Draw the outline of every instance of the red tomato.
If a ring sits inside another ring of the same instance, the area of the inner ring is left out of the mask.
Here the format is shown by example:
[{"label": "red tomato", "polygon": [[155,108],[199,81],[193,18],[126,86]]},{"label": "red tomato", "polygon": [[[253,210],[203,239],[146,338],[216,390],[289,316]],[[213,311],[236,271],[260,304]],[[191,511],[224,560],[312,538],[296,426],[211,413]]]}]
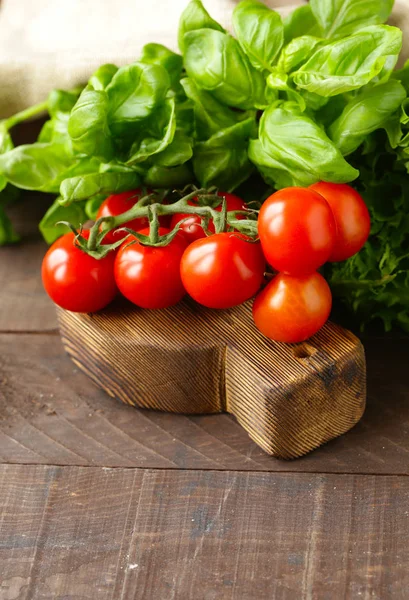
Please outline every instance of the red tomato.
[{"label": "red tomato", "polygon": [[[126,212],[138,202],[142,196],[152,193],[151,190],[146,190],[145,195],[141,189],[134,190],[112,195],[105,199],[99,209],[96,218],[113,216],[117,216]],[[131,220],[120,227],[127,227],[135,231],[138,231],[149,226],[149,221],[147,217],[142,217]],[[125,231],[117,233],[115,229],[106,234],[103,240],[105,244],[110,244],[124,238],[128,235]],[[169,216],[161,216],[159,219],[161,225],[165,227],[169,224]]]},{"label": "red tomato", "polygon": [[[177,223],[184,219],[188,219],[181,225],[180,229],[186,234],[187,238],[190,243],[198,239],[206,237],[206,235],[201,225],[201,219],[198,215],[180,214],[176,214],[172,216],[170,227],[172,230]],[[246,205],[242,199],[232,193],[217,192],[217,195],[226,199],[227,211],[241,211],[246,209]],[[208,228],[211,233],[215,232],[213,221],[211,220]],[[197,203],[190,201],[189,204],[193,206],[197,206]],[[217,211],[221,212],[222,204],[216,208]],[[238,218],[243,220],[244,216],[239,215]]]},{"label": "red tomato", "polygon": [[249,242],[247,238],[239,233],[220,233],[196,241],[189,245],[182,258],[181,267],[181,274],[183,283],[187,292],[199,303],[210,308],[228,308],[242,303],[252,297],[259,289],[263,281],[265,266],[265,261],[259,242]]},{"label": "red tomato", "polygon": [[349,185],[323,182],[319,182],[309,187],[322,195],[330,205],[336,221],[337,231],[334,247],[329,259],[331,261],[340,261],[345,260],[358,252],[363,246],[367,240],[370,232],[370,216],[366,205],[360,194]]},{"label": "red tomato", "polygon": [[[155,247],[143,245],[137,241],[131,245],[127,244],[135,238],[129,237],[120,248],[115,263],[115,278],[118,288],[126,298],[136,305],[143,308],[154,309],[166,308],[179,302],[186,293],[180,277],[180,262],[187,243],[183,233],[178,233],[168,246],[160,247]],[[170,229],[160,228],[158,232],[162,235],[169,233]],[[139,232],[145,235],[149,235],[149,228]]]},{"label": "red tomato", "polygon": [[280,273],[257,295],[253,307],[253,316],[256,326],[264,335],[273,340],[282,342],[293,343],[304,341],[313,335],[325,324],[331,311],[332,299],[330,288],[325,280],[318,272],[306,276],[298,277]]},{"label": "red tomato", "polygon": [[258,230],[265,257],[272,267],[278,271],[298,275],[305,275],[313,272],[325,263],[329,258],[333,249],[336,233],[336,227],[334,217],[328,204],[324,198],[312,190],[296,187],[289,187],[276,192],[263,203],[258,217]]},{"label": "red tomato", "polygon": [[[104,258],[96,259],[83,252],[74,242],[75,237],[73,233],[67,233],[58,239],[48,250],[43,260],[42,267],[42,280],[46,292],[55,303],[64,309],[75,312],[95,312],[105,307],[113,300],[117,293],[117,289],[114,278],[114,269],[115,253],[111,252]],[[83,232],[85,238],[89,233]]]}]

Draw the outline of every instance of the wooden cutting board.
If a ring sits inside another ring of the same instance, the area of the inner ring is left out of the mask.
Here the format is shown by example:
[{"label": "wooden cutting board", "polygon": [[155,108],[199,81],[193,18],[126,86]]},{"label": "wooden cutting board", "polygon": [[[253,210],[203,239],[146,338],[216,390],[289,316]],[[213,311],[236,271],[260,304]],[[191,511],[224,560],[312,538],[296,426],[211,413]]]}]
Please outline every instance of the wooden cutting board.
[{"label": "wooden cutting board", "polygon": [[207,309],[187,300],[169,309],[157,311],[143,310],[120,300],[98,314],[79,314],[57,309],[63,345],[76,365],[110,395],[136,407],[188,414],[231,413],[260,447],[273,456],[288,459],[298,457],[347,431],[357,423],[364,412],[366,395],[366,376],[364,351],[361,342],[350,332],[330,322],[307,343],[288,345],[268,340],[257,331],[252,320],[250,302],[232,309],[220,311]]}]

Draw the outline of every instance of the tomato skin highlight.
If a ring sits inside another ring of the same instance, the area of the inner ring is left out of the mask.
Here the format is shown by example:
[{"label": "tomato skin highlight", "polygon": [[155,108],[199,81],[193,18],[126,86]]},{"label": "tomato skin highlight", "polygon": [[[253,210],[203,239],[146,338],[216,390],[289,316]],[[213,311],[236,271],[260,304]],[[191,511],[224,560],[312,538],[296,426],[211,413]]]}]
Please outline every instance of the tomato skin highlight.
[{"label": "tomato skin highlight", "polygon": [[[113,194],[104,200],[99,209],[96,218],[98,219],[102,217],[117,216],[126,212],[130,209],[145,195],[152,193],[151,189],[144,192],[141,188],[116,194]],[[127,227],[137,232],[149,226],[149,219],[145,216],[131,220],[120,227]],[[110,231],[104,237],[104,244],[110,244],[125,238],[128,234],[125,232],[118,232],[116,228]],[[165,227],[169,224],[169,219],[166,215],[159,217],[160,224]]]},{"label": "tomato skin highlight", "polygon": [[[171,220],[170,229],[174,229],[175,225],[184,219],[188,219],[181,224],[180,228],[185,234],[190,244],[191,243],[202,238],[207,237],[201,225],[201,217],[197,215],[187,214],[174,214]],[[226,199],[226,203],[227,211],[242,211],[246,209],[246,205],[242,199],[232,193],[217,192],[217,195]],[[211,233],[215,232],[214,224],[212,220],[210,220],[208,228]],[[197,206],[197,202],[191,201],[188,203],[193,206]],[[220,205],[215,209],[220,213],[222,206]],[[246,217],[239,215],[238,218],[242,219]]]},{"label": "tomato skin highlight", "polygon": [[[135,237],[129,237],[120,248],[117,254],[114,271],[117,285],[122,294],[134,304],[142,308],[151,309],[159,309],[171,306],[179,302],[186,293],[180,277],[180,261],[187,246],[187,242],[183,233],[179,232],[169,245],[162,247],[143,246],[138,240],[133,245],[128,245]],[[169,229],[159,228],[159,235],[169,234]],[[149,228],[139,232],[145,235],[149,235]]]},{"label": "tomato skin highlight", "polygon": [[[114,278],[114,269],[115,253],[111,252],[105,257],[98,260],[88,255],[79,248],[74,242],[75,237],[73,233],[67,233],[54,242],[45,255],[42,264],[42,279],[45,290],[52,300],[60,307],[73,312],[90,313],[103,309],[113,300],[117,293],[117,289]],[[84,237],[87,237],[87,232],[84,232]]]},{"label": "tomato skin highlight", "polygon": [[253,306],[253,316],[256,327],[267,337],[275,341],[290,343],[298,343],[306,340],[316,333],[326,322],[330,314],[332,303],[332,297],[330,289],[326,281],[319,273],[316,272],[310,275],[302,277],[296,277],[285,274],[278,274],[256,297]]},{"label": "tomato skin highlight", "polygon": [[182,258],[181,265],[181,277],[186,290],[194,300],[207,307],[220,309],[229,308],[244,302],[253,296],[260,288],[264,279],[265,262],[260,243],[256,242],[249,242],[247,236],[232,232],[230,233],[221,233],[197,240],[188,246]]},{"label": "tomato skin highlight", "polygon": [[261,207],[258,220],[258,230],[261,243],[267,261],[276,271],[297,275],[306,275],[315,271],[329,259],[334,246],[336,234],[336,227],[335,220],[329,205],[323,197],[313,190],[296,187],[290,187],[278,191],[268,198]]},{"label": "tomato skin highlight", "polygon": [[370,215],[367,207],[361,195],[349,185],[323,182],[320,182],[313,185],[309,188],[321,194],[328,202],[333,212],[337,227],[337,232],[334,247],[329,259],[331,261],[342,261],[347,259],[356,254],[363,246],[367,240],[370,232]]}]

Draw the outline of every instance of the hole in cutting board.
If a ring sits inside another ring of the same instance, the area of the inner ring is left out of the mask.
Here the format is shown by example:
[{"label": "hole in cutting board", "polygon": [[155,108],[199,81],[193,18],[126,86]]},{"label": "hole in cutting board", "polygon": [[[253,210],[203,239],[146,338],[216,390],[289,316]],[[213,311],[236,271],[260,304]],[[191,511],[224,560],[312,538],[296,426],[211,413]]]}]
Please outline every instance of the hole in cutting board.
[{"label": "hole in cutting board", "polygon": [[305,344],[300,344],[294,347],[293,350],[294,357],[301,360],[310,358],[316,352],[316,348],[304,343]]}]

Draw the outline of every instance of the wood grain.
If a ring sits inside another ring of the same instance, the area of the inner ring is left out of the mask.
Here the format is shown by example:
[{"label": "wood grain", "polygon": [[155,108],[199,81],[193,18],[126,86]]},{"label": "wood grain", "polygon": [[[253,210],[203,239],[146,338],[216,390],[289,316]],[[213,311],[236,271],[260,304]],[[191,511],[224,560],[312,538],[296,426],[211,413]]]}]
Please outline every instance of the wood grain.
[{"label": "wood grain", "polygon": [[409,474],[409,394],[407,366],[409,362],[409,339],[384,338],[366,343],[368,367],[368,404],[363,419],[349,432],[298,461],[282,462],[267,456],[248,436],[232,417],[224,415],[187,416],[162,413],[131,408],[107,396],[76,368],[65,354],[58,335],[0,335],[0,461],[14,463],[111,466],[162,468],[351,473],[380,473]]},{"label": "wood grain", "polygon": [[303,344],[291,345],[274,342],[266,338],[255,328],[251,313],[252,301],[228,310],[219,311],[207,309],[188,299],[171,308],[158,311],[143,311],[120,299],[99,313],[87,315],[57,309],[63,345],[77,366],[110,395],[134,406],[184,414],[205,414],[227,412],[234,415],[252,439],[270,455],[285,459],[299,457],[352,428],[361,417],[365,408],[366,392],[365,358],[362,344],[353,334],[329,322],[315,336]]},{"label": "wood grain", "polygon": [[23,201],[19,202],[9,211],[17,230],[22,237],[22,242],[16,245],[4,247],[0,247],[0,282],[1,286],[0,303],[0,331],[48,331],[55,330],[57,326],[55,311],[52,303],[44,292],[40,275],[42,258],[47,248],[46,244],[39,239],[38,224],[51,198],[33,194],[25,194]]},{"label": "wood grain", "polygon": [[188,472],[68,467],[2,466],[0,470],[0,507],[3,511],[0,526],[0,597],[4,600],[57,600],[99,598],[103,600],[155,599],[212,600],[321,600],[370,598],[374,600],[405,600],[409,583],[408,513],[409,479],[396,477],[214,472],[192,471]]}]

